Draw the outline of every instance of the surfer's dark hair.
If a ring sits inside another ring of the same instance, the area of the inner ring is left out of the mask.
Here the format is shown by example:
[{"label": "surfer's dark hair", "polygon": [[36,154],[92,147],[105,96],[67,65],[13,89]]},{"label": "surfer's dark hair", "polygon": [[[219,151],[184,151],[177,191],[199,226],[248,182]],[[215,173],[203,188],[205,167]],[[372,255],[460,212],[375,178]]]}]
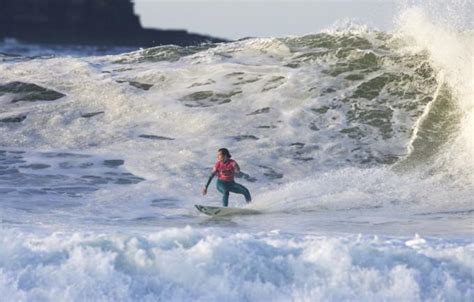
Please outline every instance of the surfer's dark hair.
[{"label": "surfer's dark hair", "polygon": [[222,148],[217,151],[228,157],[229,158],[231,158],[232,157],[228,149],[226,148]]}]

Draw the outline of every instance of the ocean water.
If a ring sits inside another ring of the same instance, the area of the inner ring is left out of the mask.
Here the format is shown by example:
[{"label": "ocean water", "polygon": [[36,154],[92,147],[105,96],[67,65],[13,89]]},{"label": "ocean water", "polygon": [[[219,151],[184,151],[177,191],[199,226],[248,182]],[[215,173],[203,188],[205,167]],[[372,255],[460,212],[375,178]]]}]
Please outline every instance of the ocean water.
[{"label": "ocean water", "polygon": [[[394,32],[384,32],[360,25],[328,30],[304,36],[244,40],[231,43],[190,47],[165,46],[133,51],[36,47],[9,40],[0,46],[0,289],[2,301],[460,301],[473,301],[474,261],[474,131],[473,70],[474,36],[472,28],[449,22],[421,6],[403,9]],[[260,210],[260,215],[213,219],[196,212],[194,204],[220,205],[221,197],[212,184],[207,196],[200,195],[214,162],[217,148],[228,147],[244,173],[236,180],[251,189],[254,201],[247,206],[242,196],[231,195],[230,205]]]}]

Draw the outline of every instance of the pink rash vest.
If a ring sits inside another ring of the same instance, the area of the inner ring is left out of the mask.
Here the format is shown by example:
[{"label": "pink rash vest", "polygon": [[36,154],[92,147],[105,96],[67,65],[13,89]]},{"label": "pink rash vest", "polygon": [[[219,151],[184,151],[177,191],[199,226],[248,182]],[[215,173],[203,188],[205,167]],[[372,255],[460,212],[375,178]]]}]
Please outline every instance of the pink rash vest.
[{"label": "pink rash vest", "polygon": [[213,171],[213,172],[217,172],[218,178],[219,180],[228,182],[233,181],[234,181],[234,177],[236,165],[236,164],[235,160],[229,159],[225,162],[217,161],[214,166]]}]

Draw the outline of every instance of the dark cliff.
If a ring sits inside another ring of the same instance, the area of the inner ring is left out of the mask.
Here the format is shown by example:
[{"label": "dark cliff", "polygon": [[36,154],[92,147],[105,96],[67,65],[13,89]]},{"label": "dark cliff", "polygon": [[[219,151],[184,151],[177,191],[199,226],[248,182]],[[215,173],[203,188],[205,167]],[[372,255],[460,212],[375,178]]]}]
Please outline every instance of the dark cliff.
[{"label": "dark cliff", "polygon": [[182,46],[199,44],[205,42],[220,42],[224,40],[206,36],[189,33],[184,30],[168,30],[146,29],[142,28],[138,16],[134,14],[133,4],[131,0],[0,0],[0,39],[7,38],[14,38],[24,42],[93,45],[132,46],[148,47],[167,44],[173,44]]}]

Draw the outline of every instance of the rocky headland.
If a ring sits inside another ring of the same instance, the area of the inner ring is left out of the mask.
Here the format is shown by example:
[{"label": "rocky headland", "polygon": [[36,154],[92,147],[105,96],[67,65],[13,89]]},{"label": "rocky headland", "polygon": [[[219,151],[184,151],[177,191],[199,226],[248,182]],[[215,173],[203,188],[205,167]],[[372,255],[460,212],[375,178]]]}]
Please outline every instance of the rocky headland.
[{"label": "rocky headland", "polygon": [[170,30],[148,29],[141,26],[139,18],[134,12],[134,3],[130,0],[0,0],[0,41],[6,38],[13,38],[19,41],[37,43],[87,45],[128,46],[151,47],[161,45],[172,44],[182,46],[194,45],[209,42],[223,42],[225,40],[208,36],[190,33],[185,30]]}]

